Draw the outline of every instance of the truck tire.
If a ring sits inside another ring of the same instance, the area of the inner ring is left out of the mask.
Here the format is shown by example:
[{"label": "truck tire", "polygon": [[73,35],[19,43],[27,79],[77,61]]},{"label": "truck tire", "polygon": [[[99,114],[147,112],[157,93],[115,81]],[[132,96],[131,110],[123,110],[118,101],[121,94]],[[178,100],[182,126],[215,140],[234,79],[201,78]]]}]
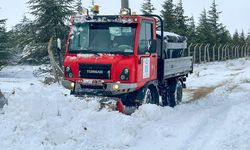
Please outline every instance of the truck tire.
[{"label": "truck tire", "polygon": [[151,92],[150,88],[147,88],[145,91],[144,98],[142,104],[150,104],[155,103],[153,101],[152,90]]},{"label": "truck tire", "polygon": [[120,102],[116,103],[116,104],[118,111],[119,111],[125,114],[130,115],[143,104],[154,104],[159,105],[159,95],[158,91],[155,86],[151,85],[151,86],[142,89],[138,92],[125,95],[124,95],[120,98]]},{"label": "truck tire", "polygon": [[127,95],[124,95],[121,99],[122,103],[127,107],[137,107],[137,108],[143,104],[154,104],[159,105],[159,94],[155,86],[152,85],[145,88],[140,90],[140,91],[136,93],[132,93]]},{"label": "truck tire", "polygon": [[179,80],[178,79],[175,83],[171,84],[170,83],[170,87],[169,90],[170,88],[168,95],[169,93],[168,106],[173,107],[174,107],[179,104],[182,100],[183,89],[182,82]]},{"label": "truck tire", "polygon": [[158,105],[159,103],[159,95],[157,89],[153,86],[148,86],[150,87],[146,88],[143,101],[142,104],[154,104]]}]

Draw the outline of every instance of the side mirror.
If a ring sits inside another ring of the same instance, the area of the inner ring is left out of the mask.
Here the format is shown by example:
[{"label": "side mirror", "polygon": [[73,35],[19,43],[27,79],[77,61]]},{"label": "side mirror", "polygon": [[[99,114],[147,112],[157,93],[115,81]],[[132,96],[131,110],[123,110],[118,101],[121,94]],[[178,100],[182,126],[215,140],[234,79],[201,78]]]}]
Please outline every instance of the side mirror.
[{"label": "side mirror", "polygon": [[148,41],[148,51],[151,53],[156,53],[157,44],[155,39],[152,39]]}]

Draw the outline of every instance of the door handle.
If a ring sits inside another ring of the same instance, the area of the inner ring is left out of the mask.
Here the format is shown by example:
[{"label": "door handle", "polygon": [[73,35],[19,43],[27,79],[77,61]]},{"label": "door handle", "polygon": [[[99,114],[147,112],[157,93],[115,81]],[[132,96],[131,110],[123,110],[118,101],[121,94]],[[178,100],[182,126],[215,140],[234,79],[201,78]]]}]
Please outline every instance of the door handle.
[{"label": "door handle", "polygon": [[142,62],[142,58],[150,58],[151,57],[156,58],[158,56],[155,54],[151,54],[148,56],[141,56],[139,60],[139,64],[143,63]]},{"label": "door handle", "polygon": [[142,58],[150,58],[150,56],[142,56],[139,58],[139,62],[137,63],[141,64],[142,62]]}]

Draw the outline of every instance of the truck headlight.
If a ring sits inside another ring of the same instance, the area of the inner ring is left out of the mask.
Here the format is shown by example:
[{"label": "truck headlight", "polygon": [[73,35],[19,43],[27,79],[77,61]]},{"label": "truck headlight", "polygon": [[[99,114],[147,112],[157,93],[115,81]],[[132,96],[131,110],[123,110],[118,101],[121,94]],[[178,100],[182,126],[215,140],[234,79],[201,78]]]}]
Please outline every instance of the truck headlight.
[{"label": "truck headlight", "polygon": [[65,76],[69,78],[73,78],[73,74],[70,66],[66,66],[65,69]]},{"label": "truck headlight", "polygon": [[69,73],[68,76],[69,78],[73,78],[73,73]]},{"label": "truck headlight", "polygon": [[71,70],[71,69],[68,65],[65,69],[66,72],[70,72]]},{"label": "truck headlight", "polygon": [[128,72],[130,71],[126,68],[122,71],[126,74],[130,73]]},{"label": "truck headlight", "polygon": [[126,68],[124,70],[123,68],[122,74],[121,72],[120,78],[122,81],[129,80],[129,70],[130,69]]}]

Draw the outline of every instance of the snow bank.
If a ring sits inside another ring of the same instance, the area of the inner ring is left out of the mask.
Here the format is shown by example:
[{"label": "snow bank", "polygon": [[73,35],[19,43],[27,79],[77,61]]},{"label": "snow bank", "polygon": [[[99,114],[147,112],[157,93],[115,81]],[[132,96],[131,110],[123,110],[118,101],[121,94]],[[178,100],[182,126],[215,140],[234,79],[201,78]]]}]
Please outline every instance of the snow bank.
[{"label": "snow bank", "polygon": [[[250,149],[250,130],[249,126],[250,122],[250,60],[246,59],[240,59],[231,61],[216,63],[208,63],[195,66],[194,74],[188,78],[187,86],[188,88],[185,95],[184,103],[174,108],[155,106],[157,105],[142,105],[132,116],[127,116],[114,111],[110,111],[105,109],[99,110],[98,98],[87,98],[79,99],[69,95],[69,91],[56,84],[48,86],[42,83],[42,78],[35,78],[32,73],[39,67],[23,66],[7,67],[0,71],[0,86],[2,91],[9,100],[9,105],[4,108],[4,114],[0,115],[0,149],[9,150],[17,149],[34,150],[32,149],[65,150],[79,149],[86,150],[121,150],[156,149],[187,150],[216,149],[220,150],[229,149]],[[194,91],[204,87],[216,87],[212,91],[203,97],[194,101],[189,101],[194,94],[188,91]]]}]

